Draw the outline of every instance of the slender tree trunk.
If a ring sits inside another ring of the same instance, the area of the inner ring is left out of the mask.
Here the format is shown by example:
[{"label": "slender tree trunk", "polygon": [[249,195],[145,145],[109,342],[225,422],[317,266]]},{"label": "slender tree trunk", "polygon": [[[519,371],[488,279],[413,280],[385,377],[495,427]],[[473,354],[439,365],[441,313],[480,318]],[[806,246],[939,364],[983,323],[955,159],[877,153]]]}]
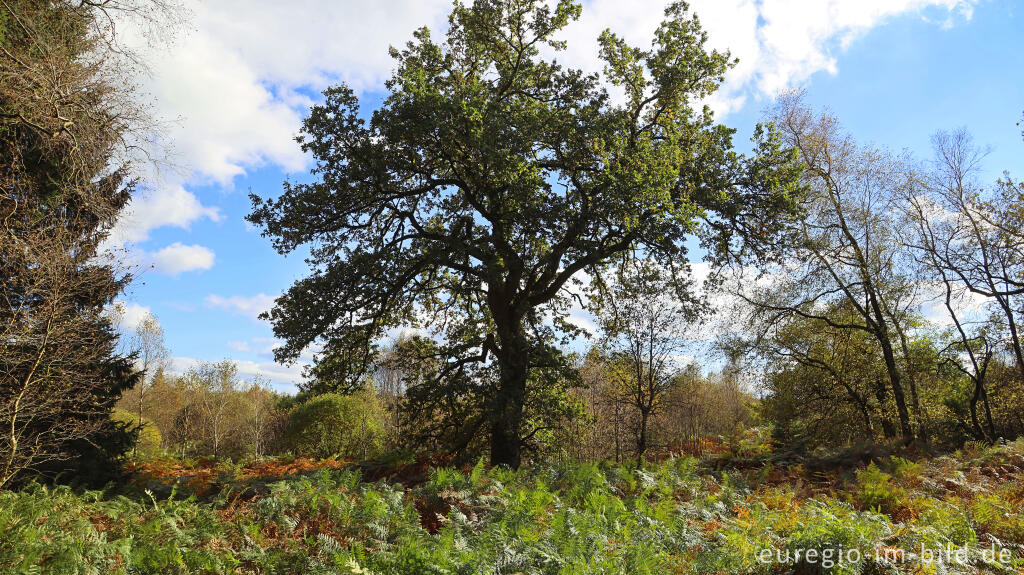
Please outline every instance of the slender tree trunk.
[{"label": "slender tree trunk", "polygon": [[887,389],[881,380],[876,380],[875,391],[875,395],[879,405],[879,415],[883,432],[883,438],[888,439],[895,437],[895,429],[885,407],[887,396]]},{"label": "slender tree trunk", "polygon": [[992,440],[996,440],[996,433],[993,421],[987,389],[984,385],[984,379],[982,379],[982,399],[986,417],[986,421],[989,431],[989,436]]},{"label": "slender tree trunk", "polygon": [[619,407],[616,403],[614,410],[614,435],[615,457],[616,464],[620,461],[621,454],[620,443],[620,437],[619,428],[620,418]]},{"label": "slender tree trunk", "polygon": [[[145,372],[143,378],[139,385],[138,417],[138,423],[141,433],[144,409],[144,391],[143,389],[145,385]],[[137,450],[139,441],[138,440],[133,444],[132,453],[133,458],[137,456]]]},{"label": "slender tree trunk", "polygon": [[884,359],[889,378],[891,388],[897,409],[902,437],[907,444],[914,440],[914,434],[899,371],[892,344],[882,312],[875,296],[871,294],[870,301],[876,325],[875,334],[882,349]]},{"label": "slender tree trunk", "polygon": [[978,377],[974,377],[974,391],[970,399],[969,408],[972,426],[976,437],[985,441],[990,441],[990,437],[985,432],[979,422],[977,410],[978,404],[983,391],[982,383]]},{"label": "slender tree trunk", "polygon": [[649,411],[645,410],[641,410],[639,432],[637,442],[637,459],[639,464],[643,463],[645,454],[648,446],[648,429]]},{"label": "slender tree trunk", "polygon": [[918,436],[927,441],[928,432],[926,423],[927,417],[923,410],[920,402],[916,377],[916,367],[914,363],[904,330],[896,324],[895,328],[899,337],[901,346],[906,362],[906,379],[910,390],[911,398],[911,405],[913,409],[913,415],[917,428],[917,432]]},{"label": "slender tree trunk", "polygon": [[858,405],[860,412],[861,412],[865,427],[865,431],[868,437],[873,441],[875,437],[875,433],[870,414],[866,406],[862,405]]},{"label": "slender tree trunk", "polygon": [[1013,315],[1012,307],[1005,297],[996,297],[997,301],[1004,312],[1011,337],[1011,342],[1017,363],[1017,368],[1024,379],[1024,352],[1022,348],[1017,327]]}]

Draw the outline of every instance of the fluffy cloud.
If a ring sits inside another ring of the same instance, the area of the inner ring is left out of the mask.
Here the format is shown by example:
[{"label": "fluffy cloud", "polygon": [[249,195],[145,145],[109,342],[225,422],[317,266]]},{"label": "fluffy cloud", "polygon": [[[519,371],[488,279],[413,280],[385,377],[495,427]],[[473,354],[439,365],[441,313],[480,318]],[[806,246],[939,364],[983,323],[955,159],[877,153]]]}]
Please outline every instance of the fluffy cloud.
[{"label": "fluffy cloud", "polygon": [[[741,62],[728,73],[722,90],[709,102],[716,111],[724,114],[741,106],[750,97],[772,97],[781,90],[801,83],[816,72],[837,73],[836,55],[859,36],[890,18],[904,14],[925,15],[933,12],[942,15],[944,27],[952,24],[954,14],[969,20],[974,0],[691,0],[690,5],[708,32],[710,47],[728,51]],[[664,1],[658,0],[623,2],[616,0],[594,0],[584,4],[583,18],[567,27],[569,50],[560,59],[591,72],[601,71],[603,65],[598,57],[596,38],[607,27],[634,45],[649,46],[654,31],[663,17]]]},{"label": "fluffy cloud", "polygon": [[[114,245],[145,240],[149,230],[163,226],[185,227],[199,218],[218,219],[219,214],[184,189],[183,182],[213,182],[230,187],[233,178],[253,168],[272,163],[286,171],[302,171],[309,163],[293,140],[312,95],[332,83],[345,81],[361,92],[381,89],[393,66],[387,47],[404,45],[415,29],[426,24],[438,35],[445,29],[449,0],[332,1],[222,0],[203,2],[187,0],[192,17],[187,31],[171,46],[150,43],[146,34],[127,26],[123,28],[128,43],[136,45],[148,62],[149,75],[140,81],[155,100],[158,119],[167,127],[162,140],[174,149],[173,159],[185,172],[177,181],[159,185],[148,197],[137,200],[110,240]],[[722,114],[739,107],[750,97],[772,96],[779,90],[803,81],[818,71],[836,72],[836,54],[861,34],[895,16],[907,13],[935,17],[948,27],[956,17],[969,18],[974,0],[693,0],[692,6],[709,32],[712,47],[731,50],[742,62],[728,74],[724,89],[709,102]],[[583,18],[563,32],[570,48],[558,58],[589,71],[601,70],[595,40],[602,29],[611,28],[631,42],[646,46],[662,16],[666,0],[627,1],[593,0],[585,3]]]},{"label": "fluffy cloud", "polygon": [[757,77],[758,87],[764,92],[771,94],[820,70],[836,71],[835,50],[846,47],[859,36],[890,18],[905,13],[924,14],[928,8],[944,13],[944,23],[951,24],[953,14],[959,14],[965,19],[970,19],[974,0],[883,0],[831,1],[809,0],[794,2],[786,0],[766,0],[762,6],[763,25],[758,32],[769,67]]},{"label": "fluffy cloud", "polygon": [[252,318],[257,319],[260,314],[270,309],[273,305],[275,297],[260,293],[253,296],[242,296],[238,295],[226,297],[214,294],[209,295],[205,300],[206,304],[211,307],[227,310],[237,314]]},{"label": "fluffy cloud", "polygon": [[121,246],[129,242],[141,242],[147,240],[150,230],[165,226],[171,226],[186,229],[195,221],[206,218],[218,222],[223,218],[217,208],[203,205],[196,196],[179,184],[166,186],[161,185],[136,195],[113,229],[107,243],[113,246]]},{"label": "fluffy cloud", "polygon": [[[274,350],[282,345],[279,339],[266,337],[259,337],[248,340],[227,342],[228,347],[237,351],[245,353],[255,353],[263,357],[272,357]],[[301,359],[307,359],[312,360],[311,356],[302,355]]]},{"label": "fluffy cloud", "polygon": [[[925,320],[940,327],[951,327],[955,324],[945,304],[945,293],[944,286],[937,283],[922,285],[922,294],[926,299],[921,305],[921,312]],[[965,291],[952,298],[951,306],[962,324],[968,325],[984,321],[987,316],[986,310],[995,300],[969,291]]]},{"label": "fluffy cloud", "polygon": [[[440,34],[451,4],[446,0],[395,0],[378,2],[301,0],[286,3],[270,0],[221,0],[190,4],[193,29],[169,49],[162,45],[147,49],[151,76],[143,81],[156,100],[160,117],[171,125],[167,135],[183,163],[200,177],[226,184],[248,168],[270,162],[289,171],[304,169],[306,162],[292,138],[310,101],[309,95],[336,81],[345,81],[361,92],[381,89],[393,66],[387,47],[403,45],[418,26],[427,25]],[[711,46],[730,50],[742,63],[727,76],[726,97],[735,99],[750,88],[768,96],[821,70],[836,71],[836,53],[865,32],[900,14],[923,14],[929,9],[945,16],[944,23],[955,13],[969,19],[973,0],[695,0],[691,5],[709,31]],[[616,0],[586,1],[582,18],[563,33],[570,46],[559,58],[589,71],[601,70],[595,38],[608,27],[635,44],[648,45],[654,30],[662,18],[665,0],[647,0],[627,3]]]},{"label": "fluffy cloud", "polygon": [[148,62],[148,75],[140,80],[156,101],[158,116],[167,126],[165,137],[174,150],[176,161],[194,171],[193,179],[226,185],[249,168],[269,163],[290,171],[302,170],[307,162],[293,139],[312,94],[341,79],[361,90],[380,89],[392,66],[387,47],[404,43],[416,28],[426,24],[436,29],[443,22],[450,3],[445,0],[366,3],[353,1],[331,2],[308,0],[281,2],[266,0],[221,0],[214,2],[188,1],[192,28],[171,46],[151,45],[137,32],[129,30],[128,43],[137,45]]},{"label": "fluffy cloud", "polygon": [[150,255],[156,269],[163,273],[170,275],[177,275],[183,272],[189,271],[210,269],[213,265],[215,260],[215,255],[213,251],[201,245],[184,245],[180,242],[176,242]]},{"label": "fluffy cloud", "polygon": [[298,392],[297,384],[304,380],[302,373],[307,364],[298,363],[290,365],[283,365],[272,362],[274,361],[259,362],[244,360],[237,361],[239,376],[246,380],[252,380],[258,377],[269,381],[277,390],[292,393]]},{"label": "fluffy cloud", "polygon": [[239,352],[246,353],[252,352],[252,348],[247,341],[227,341],[227,346],[232,349]]}]

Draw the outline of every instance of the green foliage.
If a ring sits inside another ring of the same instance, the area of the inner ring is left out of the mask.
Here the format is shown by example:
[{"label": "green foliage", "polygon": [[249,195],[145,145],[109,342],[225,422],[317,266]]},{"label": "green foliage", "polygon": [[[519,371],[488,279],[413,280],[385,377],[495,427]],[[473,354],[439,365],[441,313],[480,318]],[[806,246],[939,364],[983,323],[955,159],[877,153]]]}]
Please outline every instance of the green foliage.
[{"label": "green foliage", "polygon": [[[317,162],[312,183],[287,184],[276,200],[254,196],[250,218],[283,254],[309,245],[312,271],[281,296],[268,316],[285,344],[274,351],[280,360],[293,359],[316,340],[325,346],[315,370],[317,379],[358,384],[378,339],[387,328],[411,323],[430,327],[444,343],[434,383],[457,384],[459,393],[435,394],[467,411],[471,426],[456,439],[465,445],[478,430],[489,433],[492,462],[518,466],[525,440],[536,430],[525,413],[533,388],[547,383],[562,361],[556,343],[579,332],[567,319],[573,302],[570,292],[584,269],[594,277],[614,259],[645,253],[678,274],[679,285],[685,285],[688,240],[698,233],[715,256],[768,249],[782,221],[795,210],[799,167],[769,127],[756,128],[751,157],[733,151],[733,130],[715,123],[709,108],[696,105],[715,91],[733,62],[727,54],[711,50],[698,20],[681,1],[668,6],[651,48],[634,48],[609,31],[601,35],[600,57],[606,64],[604,77],[562,67],[549,53],[565,46],[558,33],[580,15],[581,7],[570,0],[483,0],[455,5],[442,41],[422,27],[405,46],[390,51],[396,61],[386,97],[371,115],[362,111],[357,93],[345,84],[327,89],[323,103],[310,109],[300,141]],[[608,84],[626,91],[624,102],[609,97]]]},{"label": "green foliage", "polygon": [[775,442],[773,435],[774,429],[770,426],[760,426],[736,431],[727,441],[726,446],[728,455],[741,458],[754,458],[767,456],[772,453]]},{"label": "green foliage", "polygon": [[162,441],[162,437],[159,430],[156,426],[150,419],[143,417],[141,423],[138,416],[120,408],[115,408],[112,413],[111,418],[116,422],[127,425],[137,433],[136,443],[137,447],[143,456],[151,456],[159,453]]},{"label": "green foliage", "polygon": [[0,568],[6,573],[44,573],[58,575],[136,573],[190,574],[197,572],[226,573],[239,564],[230,551],[216,546],[217,538],[223,536],[226,525],[219,522],[213,508],[193,502],[153,501],[149,506],[121,497],[105,501],[98,491],[77,495],[64,486],[52,489],[36,486],[19,493],[0,492],[0,523],[5,535],[0,541]]},{"label": "green foliage", "polygon": [[890,470],[893,477],[904,481],[913,480],[920,476],[923,470],[923,465],[919,463],[900,457],[892,457],[889,461]]},{"label": "green foliage", "polygon": [[385,420],[387,416],[384,408],[372,389],[364,389],[349,395],[331,393],[315,396],[292,408],[289,413],[285,441],[294,453],[323,458],[335,456],[362,458],[372,457],[380,453],[385,441]]},{"label": "green foliage", "polygon": [[[892,526],[885,517],[871,513],[858,513],[851,507],[835,501],[820,501],[811,499],[803,509],[799,527],[790,535],[787,545],[795,557],[796,551],[802,550],[806,559],[808,550],[817,550],[821,566],[826,568],[824,572],[849,575],[867,572],[876,545],[892,533]],[[858,550],[861,560],[852,562],[843,561],[838,556],[849,557],[849,550]],[[828,560],[835,565],[828,565],[824,560]]]},{"label": "green foliage", "polygon": [[[326,469],[269,482],[245,483],[222,472],[218,492],[201,501],[193,497],[156,498],[141,493],[135,498],[33,486],[21,492],[0,492],[0,573],[110,574],[150,573],[377,574],[532,574],[623,575],[664,573],[762,575],[789,573],[869,574],[896,573],[1010,573],[1024,566],[1024,558],[1015,553],[1024,540],[1018,496],[1014,486],[965,499],[931,496],[916,486],[973,461],[946,459],[921,464],[917,474],[885,474],[873,466],[862,472],[853,486],[857,493],[906,489],[919,513],[900,520],[856,507],[823,490],[810,497],[799,480],[757,486],[758,474],[701,472],[701,463],[689,457],[642,467],[587,463],[558,463],[514,470],[505,467],[437,468],[406,485],[365,481],[357,471]],[[919,549],[921,545],[933,550],[949,546],[967,549],[967,563],[928,566],[912,560],[876,559],[876,549]],[[1014,562],[999,566],[983,558],[994,536],[997,548],[1013,551]],[[993,461],[1020,453],[1003,446],[977,455]]]},{"label": "green foliage", "polygon": [[876,510],[891,514],[904,505],[906,494],[903,489],[892,481],[892,476],[881,471],[873,461],[867,468],[857,473],[857,489],[855,496],[858,502],[867,509]]},{"label": "green foliage", "polygon": [[928,499],[923,502],[919,525],[921,526],[920,543],[929,548],[940,548],[948,544],[959,547],[977,542],[977,536],[969,516],[964,510],[953,504],[938,500]]},{"label": "green foliage", "polygon": [[982,531],[992,534],[1001,539],[1018,540],[1024,537],[1024,516],[1020,511],[1020,505],[1015,505],[1003,495],[995,493],[981,495],[970,507],[970,512]]}]

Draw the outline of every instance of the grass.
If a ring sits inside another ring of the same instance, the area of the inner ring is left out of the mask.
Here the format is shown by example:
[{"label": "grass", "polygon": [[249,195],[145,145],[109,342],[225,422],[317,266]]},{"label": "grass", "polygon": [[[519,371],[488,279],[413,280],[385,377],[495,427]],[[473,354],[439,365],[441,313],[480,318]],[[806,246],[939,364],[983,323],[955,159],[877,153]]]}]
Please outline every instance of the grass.
[{"label": "grass", "polygon": [[[765,465],[723,472],[687,456],[638,468],[594,463],[550,464],[519,470],[443,467],[425,461],[361,468],[334,460],[282,459],[251,466],[159,461],[140,466],[129,487],[104,493],[37,486],[0,494],[0,573],[104,574],[138,573],[345,574],[500,574],[825,573],[848,574],[915,573],[1018,573],[1024,566],[1024,442],[992,448],[973,446],[954,455],[919,462],[887,457],[844,477]],[[909,555],[924,550],[961,554],[940,564]]]}]

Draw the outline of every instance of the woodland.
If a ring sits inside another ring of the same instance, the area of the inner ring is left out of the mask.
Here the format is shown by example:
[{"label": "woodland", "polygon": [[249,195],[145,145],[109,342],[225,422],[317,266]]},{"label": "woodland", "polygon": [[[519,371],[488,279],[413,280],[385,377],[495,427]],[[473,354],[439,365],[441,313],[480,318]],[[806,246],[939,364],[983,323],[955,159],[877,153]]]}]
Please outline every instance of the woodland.
[{"label": "woodland", "polygon": [[[650,47],[634,47],[611,29],[600,35],[601,74],[587,74],[559,63],[560,32],[585,9],[570,0],[479,0],[453,4],[446,32],[422,28],[391,53],[394,63],[385,98],[371,110],[350,85],[333,85],[308,111],[296,141],[315,161],[308,180],[286,183],[270,197],[252,192],[248,221],[280,255],[305,254],[307,269],[263,315],[280,343],[273,355],[284,365],[314,351],[297,394],[282,393],[266,379],[243,377],[231,358],[174,370],[163,326],[154,314],[128,329],[118,299],[133,282],[132,262],[104,242],[141,186],[154,124],[131,81],[142,62],[121,43],[115,23],[126,16],[153,27],[175,20],[176,5],[162,0],[0,0],[0,490],[0,574],[301,574],[1024,573],[1024,320],[1024,184],[1010,172],[986,182],[979,167],[986,152],[966,128],[933,133],[931,157],[917,157],[856,141],[834,114],[809,106],[802,91],[779,93],[744,143],[705,106],[737,60],[708,46],[708,35],[686,3],[669,4]],[[596,319],[591,327],[572,320],[576,306]]]}]

